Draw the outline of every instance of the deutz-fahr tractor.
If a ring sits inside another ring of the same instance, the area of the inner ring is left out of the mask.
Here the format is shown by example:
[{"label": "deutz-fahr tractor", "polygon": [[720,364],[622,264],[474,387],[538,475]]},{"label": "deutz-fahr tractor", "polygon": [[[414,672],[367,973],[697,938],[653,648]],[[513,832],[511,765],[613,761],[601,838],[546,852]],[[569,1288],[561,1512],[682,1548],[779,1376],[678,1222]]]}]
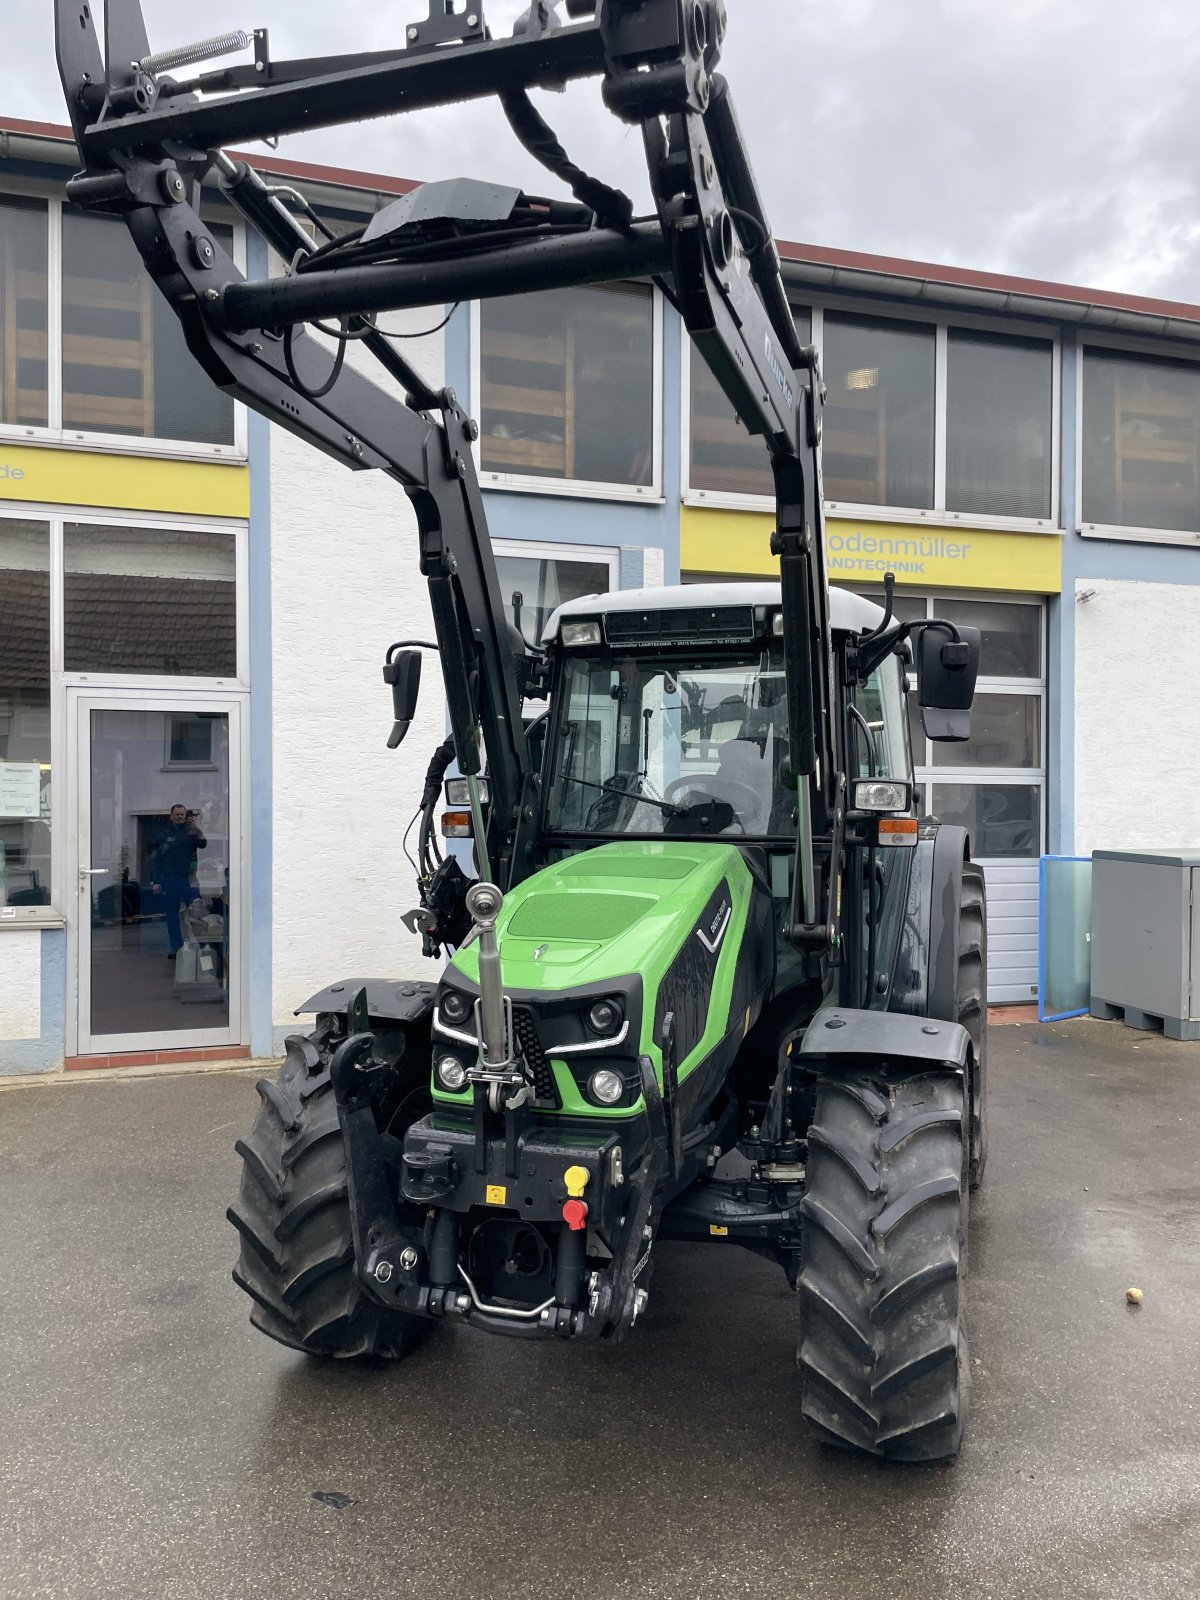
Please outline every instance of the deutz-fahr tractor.
[{"label": "deutz-fahr tractor", "polygon": [[[84,168],[68,185],[72,202],[120,214],[212,381],[354,469],[388,472],[413,502],[451,733],[430,763],[420,810],[418,906],[404,918],[443,969],[434,982],[342,977],[299,1008],[316,1017],[261,1092],[232,1219],[242,1241],[235,1276],[263,1333],[313,1356],[401,1358],[438,1321],[526,1339],[619,1340],[648,1312],[655,1257],[672,1240],[743,1246],[779,1264],[799,1297],[800,1406],[823,1441],[903,1461],[951,1458],[962,1440],[969,1374],[964,1318],[968,1200],[987,1158],[984,882],[963,829],[918,818],[909,739],[910,676],[928,737],[966,739],[980,637],[947,621],[894,621],[889,580],[883,607],[826,585],[820,476],[823,389],[816,349],[799,343],[775,247],[719,61],[727,21],[721,0],[566,0],[535,0],[509,40],[490,36],[481,1],[434,0],[395,49],[294,62],[272,60],[265,29],[152,54],[138,0],[108,0],[103,57],[87,0],[56,0],[59,64]],[[476,426],[450,389],[433,390],[377,321],[378,312],[617,279],[656,281],[774,469],[778,581],[596,594],[559,607],[531,647],[502,603],[475,467]],[[264,137],[496,94],[519,142],[571,192],[553,200],[467,179],[426,184],[381,209],[364,229],[341,233],[222,147]],[[599,75],[606,107],[642,132],[654,212],[640,218],[624,193],[574,165],[528,92]],[[284,263],[277,276],[247,282],[198,209],[209,177]],[[386,651],[397,746],[414,716],[423,645],[407,641]],[[382,386],[344,358],[349,345],[380,364]],[[195,68],[253,43],[253,63]]]}]

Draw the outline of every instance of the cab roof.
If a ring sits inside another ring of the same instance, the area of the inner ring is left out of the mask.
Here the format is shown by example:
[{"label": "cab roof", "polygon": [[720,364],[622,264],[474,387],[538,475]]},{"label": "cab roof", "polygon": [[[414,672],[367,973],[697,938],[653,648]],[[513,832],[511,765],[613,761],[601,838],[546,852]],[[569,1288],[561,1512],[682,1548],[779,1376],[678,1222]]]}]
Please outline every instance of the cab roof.
[{"label": "cab roof", "polygon": [[[542,643],[548,643],[557,635],[562,620],[577,617],[595,617],[617,612],[645,610],[672,610],[743,605],[773,607],[781,606],[781,588],[777,581],[731,581],[627,590],[581,597],[561,604],[551,615],[542,634]],[[883,609],[873,602],[842,588],[830,587],[830,619],[833,630],[861,634],[874,630],[884,618]]]}]

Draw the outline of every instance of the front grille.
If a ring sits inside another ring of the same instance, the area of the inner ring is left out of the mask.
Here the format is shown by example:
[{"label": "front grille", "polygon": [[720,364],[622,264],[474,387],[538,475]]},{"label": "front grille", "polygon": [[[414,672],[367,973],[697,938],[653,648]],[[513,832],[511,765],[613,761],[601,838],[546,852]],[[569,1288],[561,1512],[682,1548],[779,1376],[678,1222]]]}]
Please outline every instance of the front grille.
[{"label": "front grille", "polygon": [[648,645],[692,642],[698,640],[718,643],[751,641],[755,635],[753,608],[745,606],[670,608],[612,612],[604,619],[608,644],[639,643]]},{"label": "front grille", "polygon": [[557,1108],[562,1107],[552,1070],[541,1045],[534,1017],[530,1009],[523,1006],[514,1006],[512,1011],[513,1027],[517,1049],[533,1075],[535,1090],[538,1100],[550,1102]]}]

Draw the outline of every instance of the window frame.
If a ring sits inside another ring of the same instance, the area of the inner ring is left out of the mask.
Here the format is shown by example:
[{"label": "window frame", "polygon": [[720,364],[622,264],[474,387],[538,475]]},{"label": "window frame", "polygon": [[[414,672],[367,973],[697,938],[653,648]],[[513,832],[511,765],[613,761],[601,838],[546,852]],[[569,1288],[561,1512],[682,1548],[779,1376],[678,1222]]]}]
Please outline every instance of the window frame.
[{"label": "window frame", "polygon": [[[953,784],[1041,787],[1039,810],[1039,855],[1044,853],[1049,824],[1049,787],[1052,771],[1047,742],[1049,733],[1049,624],[1046,600],[1019,592],[984,591],[943,586],[930,590],[897,592],[924,602],[926,619],[936,616],[935,596],[952,601],[1017,604],[1035,607],[1039,612],[1038,677],[979,674],[975,693],[1038,698],[1039,766],[1006,768],[991,766],[935,765],[932,760],[932,741],[922,738],[919,748],[910,746],[918,814],[933,815],[932,792],[936,785]],[[1039,856],[975,857],[985,866],[1036,862]],[[909,662],[905,671],[909,694],[915,697],[917,686],[915,663]],[[867,593],[870,586],[855,589],[878,603],[882,593]]]},{"label": "window frame", "polygon": [[[249,521],[136,512],[123,513],[87,506],[47,506],[33,502],[5,501],[0,503],[0,520],[32,520],[46,524],[49,530],[50,640],[51,889],[50,905],[37,907],[0,908],[0,938],[6,927],[62,927],[70,886],[66,881],[67,827],[73,798],[66,793],[68,738],[66,689],[108,691],[174,691],[182,695],[245,696],[250,686]],[[138,526],[156,530],[222,533],[234,537],[237,673],[231,678],[125,673],[66,673],[64,669],[64,526],[75,522],[120,527]]]},{"label": "window frame", "polygon": [[[248,459],[248,427],[246,406],[234,400],[234,443],[216,445],[193,441],[143,437],[64,428],[62,422],[63,400],[62,365],[63,338],[62,321],[62,220],[64,201],[58,188],[31,180],[5,178],[0,190],[0,200],[7,196],[39,201],[47,206],[47,404],[48,420],[45,427],[0,422],[0,442],[120,455],[245,466]],[[246,269],[246,229],[235,214],[214,216],[207,205],[203,208],[208,219],[233,228],[233,260],[243,274]]]},{"label": "window frame", "polygon": [[[620,548],[613,546],[602,546],[529,539],[496,538],[491,542],[495,555],[536,560],[548,559],[592,564],[607,563],[609,571],[609,593],[620,589]],[[549,707],[549,700],[528,698],[525,703],[530,715],[539,715]]]},{"label": "window frame", "polygon": [[[865,302],[845,296],[814,296],[809,302],[796,295],[797,302],[811,305],[812,339],[824,363],[825,342],[824,318],[826,311],[921,324],[934,327],[934,505],[928,509],[825,500],[826,515],[831,518],[919,525],[931,524],[988,530],[1030,531],[1053,535],[1063,533],[1061,476],[1062,472],[1063,364],[1061,331],[1054,325],[970,315],[950,315],[936,307]],[[1051,346],[1051,511],[1047,518],[1025,518],[946,510],[946,479],[948,416],[947,395],[949,329],[1038,340]],[[681,343],[681,499],[685,506],[761,512],[773,509],[771,497],[697,489],[691,487],[691,419],[690,415],[691,343],[684,328]]]},{"label": "window frame", "polygon": [[[646,485],[616,484],[580,479],[501,473],[482,467],[482,430],[473,445],[477,475],[482,488],[561,497],[586,498],[644,504],[665,503],[663,473],[664,433],[664,299],[658,286],[637,280],[620,280],[650,289],[652,314],[652,433],[651,482]],[[470,302],[470,411],[482,422],[481,304],[480,300]]]},{"label": "window frame", "polygon": [[1083,471],[1084,442],[1083,438],[1085,355],[1088,348],[1177,364],[1186,363],[1194,367],[1200,378],[1200,352],[1178,343],[1165,348],[1160,343],[1119,334],[1081,333],[1077,336],[1075,356],[1075,446],[1074,479],[1076,529],[1080,537],[1192,546],[1200,545],[1200,531],[1151,528],[1136,525],[1092,523],[1083,521],[1084,476]]},{"label": "window frame", "polygon": [[[5,502],[0,508],[0,516],[6,520],[42,522],[47,526],[48,540],[50,603],[49,717],[50,721],[50,902],[47,906],[0,906],[0,939],[5,928],[63,927],[64,919],[60,906],[64,904],[63,845],[56,843],[66,818],[62,779],[65,751],[65,728],[54,670],[55,659],[61,659],[61,607],[55,604],[56,586],[61,593],[61,537],[56,535],[52,518],[45,515],[45,508],[25,507],[15,512]],[[56,610],[59,627],[56,638]]]}]

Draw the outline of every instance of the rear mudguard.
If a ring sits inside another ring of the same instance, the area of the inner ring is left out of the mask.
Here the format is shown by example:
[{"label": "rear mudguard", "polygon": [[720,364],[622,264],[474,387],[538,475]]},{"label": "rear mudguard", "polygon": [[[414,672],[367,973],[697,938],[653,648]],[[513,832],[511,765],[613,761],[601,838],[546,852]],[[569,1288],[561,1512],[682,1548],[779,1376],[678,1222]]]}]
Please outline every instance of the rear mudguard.
[{"label": "rear mudguard", "polygon": [[964,862],[971,858],[968,831],[957,825],[923,824],[912,857],[905,914],[893,975],[890,1011],[951,1021],[957,1020],[959,956],[959,920]]}]

